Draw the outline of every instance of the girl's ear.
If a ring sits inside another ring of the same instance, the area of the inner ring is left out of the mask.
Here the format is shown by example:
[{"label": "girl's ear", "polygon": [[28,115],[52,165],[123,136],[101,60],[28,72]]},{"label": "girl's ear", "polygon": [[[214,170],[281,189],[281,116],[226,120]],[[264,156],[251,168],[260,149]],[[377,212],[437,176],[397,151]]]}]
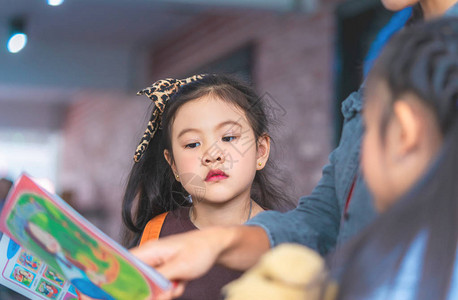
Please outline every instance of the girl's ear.
[{"label": "girl's ear", "polygon": [[398,158],[405,158],[409,154],[414,154],[419,155],[427,160],[435,154],[442,144],[442,135],[440,127],[437,121],[437,117],[434,110],[425,105],[418,97],[412,94],[406,94],[402,99],[395,102],[393,108],[396,119],[397,126],[399,131],[397,140],[394,141],[397,148],[397,152]]},{"label": "girl's ear", "polygon": [[177,172],[176,166],[172,158],[172,156],[169,150],[165,149],[164,152],[164,157],[170,166],[175,176],[175,178],[178,182],[179,181],[178,170]]},{"label": "girl's ear", "polygon": [[416,99],[411,99],[412,96],[407,95],[401,100],[395,101],[393,105],[393,109],[397,122],[395,131],[396,133],[396,139],[394,143],[396,151],[396,156],[400,158],[416,150],[421,143],[421,138],[423,130],[421,114],[415,104]]},{"label": "girl's ear", "polygon": [[256,169],[258,170],[262,170],[265,166],[269,157],[270,151],[270,136],[266,134],[262,134],[258,139],[257,144],[257,152]]}]

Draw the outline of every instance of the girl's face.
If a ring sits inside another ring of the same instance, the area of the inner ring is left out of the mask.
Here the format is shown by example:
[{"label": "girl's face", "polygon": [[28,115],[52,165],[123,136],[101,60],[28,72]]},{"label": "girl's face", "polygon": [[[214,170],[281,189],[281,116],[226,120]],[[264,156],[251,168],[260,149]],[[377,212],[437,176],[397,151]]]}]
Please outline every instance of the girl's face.
[{"label": "girl's face", "polygon": [[171,134],[173,162],[167,150],[163,153],[183,186],[192,197],[194,203],[201,201],[214,204],[218,203],[222,204],[236,198],[250,199],[250,192],[256,171],[263,168],[269,154],[270,141],[268,137],[263,137],[256,141],[254,132],[247,119],[243,110],[228,102],[221,100],[209,95],[183,104],[177,111],[171,129]]},{"label": "girl's face", "polygon": [[382,0],[383,5],[389,10],[394,11],[399,11],[409,6],[411,6],[419,2],[419,0]]}]

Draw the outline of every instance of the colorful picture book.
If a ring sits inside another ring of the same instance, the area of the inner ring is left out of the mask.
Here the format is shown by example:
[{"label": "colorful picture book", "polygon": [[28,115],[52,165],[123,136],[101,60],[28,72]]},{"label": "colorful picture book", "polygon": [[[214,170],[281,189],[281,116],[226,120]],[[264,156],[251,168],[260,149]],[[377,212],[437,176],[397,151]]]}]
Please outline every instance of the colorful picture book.
[{"label": "colorful picture book", "polygon": [[22,175],[16,182],[7,199],[0,217],[0,230],[11,238],[3,237],[0,246],[0,283],[33,299],[53,299],[62,300],[77,299],[78,294],[83,294],[95,299],[154,299],[162,292],[171,288],[171,283],[154,270],[138,260],[122,247],[91,224],[57,196],[49,193],[38,185],[27,175]]}]

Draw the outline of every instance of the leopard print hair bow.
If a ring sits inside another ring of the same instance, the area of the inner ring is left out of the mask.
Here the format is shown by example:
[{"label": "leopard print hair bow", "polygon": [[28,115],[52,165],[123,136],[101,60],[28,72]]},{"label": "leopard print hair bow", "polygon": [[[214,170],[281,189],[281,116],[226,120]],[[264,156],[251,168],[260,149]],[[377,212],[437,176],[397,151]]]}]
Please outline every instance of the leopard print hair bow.
[{"label": "leopard print hair bow", "polygon": [[161,124],[162,114],[168,101],[179,89],[181,87],[189,83],[203,78],[206,75],[195,75],[181,80],[169,78],[157,81],[150,86],[138,92],[137,95],[145,95],[153,101],[155,105],[151,117],[144,134],[139,144],[136,149],[133,161],[138,162],[147,148],[149,143],[154,136],[157,130],[161,128]]}]

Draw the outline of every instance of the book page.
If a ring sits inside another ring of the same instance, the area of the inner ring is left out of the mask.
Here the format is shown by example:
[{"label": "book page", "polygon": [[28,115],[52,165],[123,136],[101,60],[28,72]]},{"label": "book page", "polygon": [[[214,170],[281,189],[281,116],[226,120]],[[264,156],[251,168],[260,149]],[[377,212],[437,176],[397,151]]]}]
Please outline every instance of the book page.
[{"label": "book page", "polygon": [[[0,229],[29,253],[33,253],[53,271],[59,273],[74,286],[78,292],[96,299],[155,299],[158,294],[170,288],[172,284],[153,269],[145,265],[134,257],[125,249],[92,225],[56,195],[52,195],[40,187],[27,176],[23,175],[15,184],[6,202],[0,217]],[[29,277],[38,274],[27,268]],[[18,265],[18,272],[22,266]]]}]

